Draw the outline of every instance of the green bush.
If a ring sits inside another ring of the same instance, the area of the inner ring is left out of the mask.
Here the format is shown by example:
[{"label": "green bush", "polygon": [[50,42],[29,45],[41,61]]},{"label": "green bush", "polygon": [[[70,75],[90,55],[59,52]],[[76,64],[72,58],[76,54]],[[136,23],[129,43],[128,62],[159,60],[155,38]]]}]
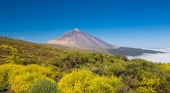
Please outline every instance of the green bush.
[{"label": "green bush", "polygon": [[106,70],[108,75],[114,75],[119,76],[124,73],[125,69],[120,63],[114,63],[109,66],[108,67]]},{"label": "green bush", "polygon": [[5,87],[8,86],[8,82],[6,81],[0,85],[0,91],[4,91]]},{"label": "green bush", "polygon": [[28,93],[56,93],[57,91],[57,87],[56,89],[57,85],[57,84],[45,79],[41,79],[43,80],[40,80],[36,83],[29,89]]}]

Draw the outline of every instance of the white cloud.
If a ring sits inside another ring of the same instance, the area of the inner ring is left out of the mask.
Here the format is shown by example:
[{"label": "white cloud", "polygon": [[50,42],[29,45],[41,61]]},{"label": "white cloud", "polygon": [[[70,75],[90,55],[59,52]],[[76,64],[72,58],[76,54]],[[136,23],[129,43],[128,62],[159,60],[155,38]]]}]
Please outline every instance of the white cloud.
[{"label": "white cloud", "polygon": [[146,60],[154,62],[168,63],[170,63],[170,48],[165,48],[167,49],[149,49],[151,50],[162,51],[166,53],[149,54],[144,54],[140,56],[134,56],[136,57],[132,56],[128,56],[129,59],[138,58],[146,59]]},{"label": "white cloud", "polygon": [[24,37],[18,37],[18,39],[23,40],[24,40]]}]

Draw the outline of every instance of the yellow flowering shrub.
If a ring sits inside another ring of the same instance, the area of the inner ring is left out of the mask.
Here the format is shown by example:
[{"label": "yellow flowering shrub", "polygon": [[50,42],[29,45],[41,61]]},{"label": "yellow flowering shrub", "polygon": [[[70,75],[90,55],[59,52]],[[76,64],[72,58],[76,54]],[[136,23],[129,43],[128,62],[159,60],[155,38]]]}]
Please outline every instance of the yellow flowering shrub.
[{"label": "yellow flowering shrub", "polygon": [[160,66],[163,70],[170,72],[170,64],[164,64]]},{"label": "yellow flowering shrub", "polygon": [[[8,83],[8,79],[11,72],[15,70],[21,68],[19,67],[23,67],[21,65],[9,64],[2,64],[4,65],[0,65],[0,89],[3,90],[6,85],[7,87]],[[5,84],[5,85],[4,86],[4,84]]]},{"label": "yellow flowering shrub", "polygon": [[55,78],[55,74],[56,76],[55,72],[52,71],[52,68],[54,67],[43,67],[35,64],[31,64],[33,65],[24,66],[21,68],[17,70],[15,70],[10,73],[10,77],[12,78],[16,76],[17,75],[28,73],[35,73],[35,72],[39,74],[39,75],[43,75],[48,77],[51,78]]},{"label": "yellow flowering shrub", "polygon": [[58,84],[58,89],[59,93],[84,93],[85,89],[87,86],[90,80],[91,80],[96,77],[98,76],[96,75],[90,71],[84,70],[77,70],[79,71],[74,71],[71,73],[66,75],[62,78]]},{"label": "yellow flowering shrub", "polygon": [[109,78],[110,77],[106,77],[102,76],[103,77],[99,76],[95,78],[88,83],[89,85],[86,91],[89,93],[117,93],[117,92],[122,86],[123,85],[120,79],[116,77],[113,76]]},{"label": "yellow flowering shrub", "polygon": [[2,91],[4,87],[8,85],[8,84],[4,86],[7,82],[9,82],[9,86],[10,84],[12,91],[13,89],[15,93],[27,93],[30,87],[39,80],[41,79],[45,79],[50,81],[52,82],[56,82],[52,79],[55,78],[56,74],[57,73],[53,71],[54,67],[52,66],[47,67],[43,67],[38,65],[31,65],[25,66],[13,64],[2,64],[4,65],[0,65],[0,90],[2,86]]},{"label": "yellow flowering shrub", "polygon": [[77,70],[79,71],[74,71],[71,73],[66,75],[62,78],[58,84],[58,87],[59,93],[112,93],[116,92],[120,89],[122,85],[121,80],[113,76],[111,77],[98,76],[98,75],[93,73],[93,72],[85,70]]},{"label": "yellow flowering shrub", "polygon": [[12,71],[10,74],[9,81],[10,86],[11,84],[11,89],[15,91],[17,93],[27,93],[29,89],[37,80],[44,79],[44,78],[53,82],[55,82],[51,80],[56,76],[55,72],[52,71],[52,67],[44,67],[37,65],[33,64],[33,65],[24,66],[17,70]]},{"label": "yellow flowering shrub", "polygon": [[1,46],[0,44],[0,49],[5,50],[7,53],[8,51],[10,55],[6,56],[4,56],[4,58],[5,62],[10,63],[14,63],[14,62],[19,60],[18,55],[18,50],[15,48],[11,46],[2,44]]},{"label": "yellow flowering shrub", "polygon": [[44,75],[39,75],[41,74],[35,72],[33,73],[27,73],[16,76],[12,79],[10,81],[11,89],[15,91],[15,93],[28,93],[28,91],[32,85],[33,86],[38,80],[44,79],[48,80],[52,82],[56,82],[55,81],[49,78]]},{"label": "yellow flowering shrub", "polygon": [[150,78],[146,77],[147,76],[142,75],[142,80],[139,84],[139,87],[137,88],[137,92],[142,93],[156,93],[156,90],[160,83],[160,78],[159,78],[155,76],[154,76]]}]

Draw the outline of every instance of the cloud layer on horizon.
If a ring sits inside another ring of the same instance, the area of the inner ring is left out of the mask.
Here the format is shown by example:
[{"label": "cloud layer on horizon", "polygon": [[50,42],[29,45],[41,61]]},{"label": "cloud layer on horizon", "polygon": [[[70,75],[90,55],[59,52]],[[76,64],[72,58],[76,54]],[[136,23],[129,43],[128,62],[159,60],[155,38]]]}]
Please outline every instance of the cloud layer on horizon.
[{"label": "cloud layer on horizon", "polygon": [[126,56],[130,59],[139,58],[154,62],[158,62],[159,64],[159,62],[164,63],[170,63],[170,48],[165,48],[167,49],[148,49],[151,50],[166,52],[164,53],[150,54],[145,54],[138,56]]}]

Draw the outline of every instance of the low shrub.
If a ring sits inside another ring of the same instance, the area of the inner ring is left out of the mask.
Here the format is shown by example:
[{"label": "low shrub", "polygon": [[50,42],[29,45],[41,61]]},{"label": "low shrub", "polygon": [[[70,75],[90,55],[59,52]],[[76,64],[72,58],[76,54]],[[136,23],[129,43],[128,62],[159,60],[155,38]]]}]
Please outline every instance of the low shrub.
[{"label": "low shrub", "polygon": [[57,84],[48,80],[44,79],[38,81],[29,89],[28,93],[57,93],[57,87],[56,89],[57,85]]}]

